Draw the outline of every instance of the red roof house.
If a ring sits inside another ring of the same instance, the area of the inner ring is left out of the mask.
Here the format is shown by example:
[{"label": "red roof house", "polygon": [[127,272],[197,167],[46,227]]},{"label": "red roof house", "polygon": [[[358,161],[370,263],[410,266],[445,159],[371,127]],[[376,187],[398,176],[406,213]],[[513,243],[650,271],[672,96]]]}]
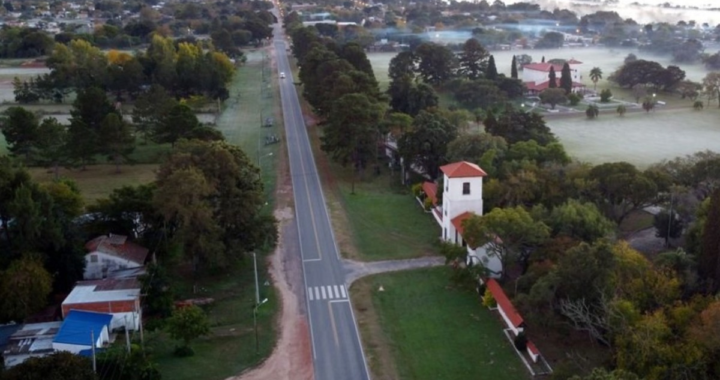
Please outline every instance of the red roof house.
[{"label": "red roof house", "polygon": [[441,171],[450,178],[464,178],[479,177],[483,177],[487,175],[478,165],[465,161],[458,162],[449,164],[439,167]]},{"label": "red roof house", "polygon": [[147,257],[149,250],[139,245],[128,240],[126,236],[120,235],[109,234],[99,236],[86,243],[85,247],[89,253],[85,255],[86,261],[86,266],[84,276],[85,280],[94,279],[99,279],[107,277],[108,272],[124,269],[132,268],[143,267]]},{"label": "red roof house", "polygon": [[487,290],[488,289],[497,303],[498,309],[506,324],[516,335],[523,330],[525,325],[524,320],[514,307],[502,288],[494,279],[491,278],[486,281]]}]

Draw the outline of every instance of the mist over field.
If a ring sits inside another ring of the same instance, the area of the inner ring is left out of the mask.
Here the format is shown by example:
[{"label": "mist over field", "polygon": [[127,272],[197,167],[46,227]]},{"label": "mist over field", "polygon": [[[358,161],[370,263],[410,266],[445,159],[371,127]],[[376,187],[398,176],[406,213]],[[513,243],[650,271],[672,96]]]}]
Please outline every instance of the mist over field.
[{"label": "mist over field", "polygon": [[[640,23],[659,22],[666,22],[675,23],[681,20],[695,20],[698,24],[707,23],[713,26],[720,24],[720,2],[708,0],[614,0],[610,1],[604,0],[506,0],[506,5],[521,2],[538,3],[543,9],[552,10],[556,8],[563,8],[572,10],[581,16],[601,10],[606,11],[616,11],[624,18],[631,18]],[[662,7],[664,3],[669,3],[671,8]]]}]

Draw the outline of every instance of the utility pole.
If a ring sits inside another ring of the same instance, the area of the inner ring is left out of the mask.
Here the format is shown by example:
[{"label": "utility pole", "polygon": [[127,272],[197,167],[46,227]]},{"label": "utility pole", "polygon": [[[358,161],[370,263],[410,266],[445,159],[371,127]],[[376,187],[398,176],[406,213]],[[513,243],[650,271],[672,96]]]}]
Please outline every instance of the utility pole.
[{"label": "utility pole", "polygon": [[127,316],[125,316],[125,333],[127,352],[130,353],[131,351],[131,349],[129,335],[129,331],[127,323]]},{"label": "utility pole", "polygon": [[92,358],[93,372],[96,373],[97,373],[96,357],[95,346],[94,331],[91,330],[91,346]]}]

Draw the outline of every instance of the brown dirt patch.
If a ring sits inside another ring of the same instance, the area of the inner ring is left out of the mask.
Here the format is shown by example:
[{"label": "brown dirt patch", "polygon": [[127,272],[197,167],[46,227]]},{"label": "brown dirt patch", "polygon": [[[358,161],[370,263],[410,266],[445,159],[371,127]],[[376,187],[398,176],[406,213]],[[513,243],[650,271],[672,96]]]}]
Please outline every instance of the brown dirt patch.
[{"label": "brown dirt patch", "polygon": [[372,302],[371,295],[372,290],[370,282],[362,281],[357,281],[352,286],[350,290],[354,310],[359,329],[361,333],[365,353],[369,368],[372,374],[372,378],[378,380],[394,380],[398,378],[397,368],[393,360],[391,345],[381,327],[379,317]]}]

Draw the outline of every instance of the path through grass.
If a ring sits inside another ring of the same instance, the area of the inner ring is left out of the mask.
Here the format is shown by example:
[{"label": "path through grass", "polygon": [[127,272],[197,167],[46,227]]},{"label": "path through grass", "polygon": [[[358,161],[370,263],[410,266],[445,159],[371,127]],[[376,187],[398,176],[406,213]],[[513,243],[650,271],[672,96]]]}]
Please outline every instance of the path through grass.
[{"label": "path through grass", "polygon": [[[503,326],[497,314],[484,308],[474,292],[454,287],[450,280],[450,268],[438,267],[365,277],[358,281],[351,289],[366,352],[374,379],[450,380],[481,379],[506,380],[520,380],[530,378],[527,371],[502,332]],[[391,355],[395,368],[383,367],[384,355]],[[365,322],[373,319],[379,321],[380,329],[371,329]],[[369,300],[370,304],[358,304],[358,300]],[[378,292],[381,285],[384,290]],[[375,316],[367,315],[374,312]]]}]

